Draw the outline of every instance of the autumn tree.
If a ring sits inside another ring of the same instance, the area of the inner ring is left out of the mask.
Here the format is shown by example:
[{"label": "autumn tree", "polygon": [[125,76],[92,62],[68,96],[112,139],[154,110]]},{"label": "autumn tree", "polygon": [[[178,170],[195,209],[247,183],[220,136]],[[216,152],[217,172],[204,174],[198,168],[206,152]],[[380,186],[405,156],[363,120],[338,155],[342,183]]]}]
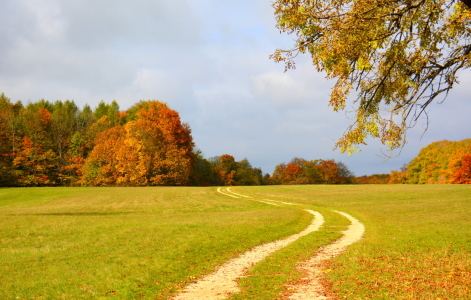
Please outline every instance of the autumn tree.
[{"label": "autumn tree", "polygon": [[446,174],[447,178],[447,183],[457,183],[461,184],[466,183],[470,183],[469,174],[469,156],[471,156],[471,146],[466,148],[455,149],[449,158],[448,163],[448,169],[441,172],[442,174]]},{"label": "autumn tree", "polygon": [[226,154],[216,157],[210,158],[210,161],[213,166],[216,173],[218,177],[218,185],[224,185],[231,186],[235,184],[236,168],[237,164],[233,156],[228,154]]},{"label": "autumn tree", "polygon": [[[188,185],[194,164],[193,143],[189,126],[185,123],[181,123],[180,118],[177,112],[168,108],[167,104],[157,101],[148,101],[138,110],[136,119],[127,123],[123,126],[119,125],[98,133],[95,140],[95,146],[87,159],[84,168],[83,183],[93,185]],[[101,122],[106,126],[112,122],[108,122],[108,116],[104,115],[97,123]]]},{"label": "autumn tree", "polygon": [[453,175],[453,183],[462,184],[471,184],[471,155],[468,155],[464,156],[461,162],[461,166],[457,169]]},{"label": "autumn tree", "polygon": [[353,178],[353,182],[356,184],[388,184],[390,180],[390,174],[374,174],[370,175],[366,175]]},{"label": "autumn tree", "polygon": [[20,112],[21,134],[23,137],[26,136],[36,145],[41,145],[44,149],[49,149],[52,147],[53,143],[50,137],[51,129],[51,113],[52,109],[47,101],[45,105],[44,99],[42,101],[34,104],[30,104],[24,108]]},{"label": "autumn tree", "polygon": [[300,158],[294,158],[287,164],[283,163],[276,166],[272,177],[275,184],[341,184],[350,183],[353,176],[353,174],[343,162],[336,162],[333,160],[314,160],[310,161]]},{"label": "autumn tree", "polygon": [[463,158],[467,155],[471,155],[471,139],[467,139],[458,142],[445,140],[432,143],[421,149],[418,155],[410,161],[407,167],[407,183],[415,184],[454,183],[454,175],[461,166]]},{"label": "autumn tree", "polygon": [[85,185],[99,186],[112,185],[116,184],[120,175],[117,171],[117,167],[118,163],[117,158],[117,154],[124,143],[125,135],[125,130],[120,126],[118,125],[97,134],[95,141],[95,146],[87,158],[83,167],[83,176],[80,182]]},{"label": "autumn tree", "polygon": [[57,185],[57,168],[56,164],[57,158],[54,152],[51,150],[44,149],[43,145],[39,143],[36,143],[25,135],[18,150],[13,161],[13,165],[15,169],[18,184],[24,186],[40,186]]},{"label": "autumn tree", "polygon": [[[158,101],[147,101],[149,107],[140,109],[137,115],[136,125],[143,124],[152,124],[148,129],[151,137],[150,146],[148,153],[151,171],[148,175],[151,183],[159,185],[187,185],[192,171],[194,157],[192,152],[194,145],[189,124],[181,122],[178,112],[169,108],[166,104]],[[151,154],[152,149],[158,149],[155,153]]]},{"label": "autumn tree", "polygon": [[279,31],[295,35],[295,43],[292,49],[284,50],[278,49],[270,57],[277,62],[284,62],[287,70],[295,67],[294,58],[301,53],[310,53],[313,63],[317,70],[325,72],[328,79],[335,79],[336,83],[331,92],[329,104],[336,111],[344,110],[347,106],[347,97],[352,90],[356,91],[353,106],[355,113],[354,121],[335,145],[342,152],[355,152],[368,136],[379,139],[391,151],[405,144],[407,128],[415,124],[421,116],[426,116],[426,107],[440,96],[445,96],[458,80],[457,71],[470,67],[471,50],[469,26],[471,22],[470,1],[446,0],[427,1],[345,0],[275,0],[273,5]]},{"label": "autumn tree", "polygon": [[284,168],[283,180],[293,184],[296,184],[298,179],[300,179],[301,175],[302,174],[303,174],[305,170],[304,165],[306,162],[306,160],[298,158],[293,158],[286,166],[285,170]]},{"label": "autumn tree", "polygon": [[23,107],[21,103],[12,104],[8,97],[7,97],[2,93],[0,96],[0,186],[12,186],[17,185],[15,173],[14,171],[13,160],[21,144],[21,138],[20,127],[21,123],[19,115]]},{"label": "autumn tree", "polygon": [[[61,173],[60,175],[64,185],[75,185],[81,183],[80,181],[83,175],[83,166],[85,161],[95,144],[95,140],[96,134],[105,130],[112,126],[107,120],[107,116],[102,120],[97,121],[89,105],[87,103],[82,110],[76,110],[73,123],[68,123],[76,128],[69,135],[69,140],[67,143],[67,151],[64,157],[65,163],[61,168]],[[103,122],[106,123],[104,126]]]},{"label": "autumn tree", "polygon": [[319,165],[319,167],[321,171],[323,182],[321,183],[328,184],[339,184],[346,183],[346,178],[342,177],[339,169],[337,165],[334,160],[323,160]]},{"label": "autumn tree", "polygon": [[18,185],[25,186],[36,186],[55,185],[59,184],[58,175],[58,158],[53,149],[53,142],[50,135],[51,131],[51,115],[52,105],[47,101],[43,99],[35,103],[31,103],[25,107],[21,108],[18,115],[20,140],[13,156],[13,166]]},{"label": "autumn tree", "polygon": [[399,169],[401,170],[392,170],[390,173],[388,184],[406,184],[408,183],[407,178],[407,171],[408,165],[406,164]]},{"label": "autumn tree", "polygon": [[284,172],[286,168],[286,164],[285,163],[281,163],[281,164],[276,165],[273,173],[271,177],[274,184],[280,185],[284,183]]},{"label": "autumn tree", "polygon": [[272,177],[269,173],[265,173],[265,175],[263,175],[261,185],[273,185],[274,183],[274,181]]},{"label": "autumn tree", "polygon": [[129,113],[120,111],[116,100],[109,105],[102,101],[93,111],[87,104],[81,111],[72,100],[50,102],[44,99],[23,106],[21,102],[13,103],[4,94],[0,94],[0,186],[29,186],[62,185],[185,185],[189,183],[195,165],[191,132],[188,124],[182,123],[178,113],[160,101],[142,101],[130,108]]}]

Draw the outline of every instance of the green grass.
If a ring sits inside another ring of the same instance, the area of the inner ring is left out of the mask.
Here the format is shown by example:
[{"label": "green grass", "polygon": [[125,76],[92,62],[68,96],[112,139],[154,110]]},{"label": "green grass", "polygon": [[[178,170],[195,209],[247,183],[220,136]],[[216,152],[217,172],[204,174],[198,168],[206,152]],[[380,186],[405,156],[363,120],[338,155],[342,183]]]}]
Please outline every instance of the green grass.
[{"label": "green grass", "polygon": [[332,271],[328,273],[330,288],[342,299],[471,299],[471,187],[459,185],[399,185],[363,186],[289,186],[267,187],[238,187],[236,191],[276,200],[286,200],[322,208],[335,209],[349,213],[364,223],[366,228],[365,236],[361,241],[349,247],[345,253],[334,260],[329,267]]},{"label": "green grass", "polygon": [[277,207],[228,197],[218,194],[214,188],[33,188],[29,189],[0,189],[0,284],[0,299],[7,299],[164,299],[198,276],[212,271],[216,266],[254,246],[290,235],[304,229],[310,221],[310,216],[297,209],[281,209]]},{"label": "green grass", "polygon": [[230,299],[241,299],[245,300],[256,299],[276,299],[282,294],[285,289],[285,285],[298,279],[301,274],[296,269],[296,265],[301,261],[306,260],[316,253],[319,247],[331,243],[332,241],[341,237],[340,231],[345,230],[349,224],[348,220],[340,215],[329,210],[317,209],[323,215],[325,222],[318,232],[305,236],[294,242],[290,245],[276,252],[260,263],[250,269],[247,276],[239,279],[239,286],[243,292],[233,295]]},{"label": "green grass", "polygon": [[364,238],[330,263],[328,275],[330,288],[341,299],[471,299],[471,187],[456,185],[382,185],[353,186],[290,186],[232,187],[233,191],[259,198],[300,203],[300,206],[277,207],[253,201],[228,197],[217,193],[215,188],[54,188],[0,189],[0,299],[165,299],[199,276],[209,273],[218,265],[256,245],[285,237],[302,230],[310,223],[312,216],[301,208],[317,210],[325,216],[325,224],[320,231],[301,238],[289,246],[275,253],[249,270],[249,275],[239,281],[242,292],[231,299],[278,299],[287,282],[296,281],[299,275],[294,267],[297,263],[313,254],[319,246],[330,243],[348,224],[347,220],[331,210],[339,210],[350,214],[365,224],[366,230]]}]

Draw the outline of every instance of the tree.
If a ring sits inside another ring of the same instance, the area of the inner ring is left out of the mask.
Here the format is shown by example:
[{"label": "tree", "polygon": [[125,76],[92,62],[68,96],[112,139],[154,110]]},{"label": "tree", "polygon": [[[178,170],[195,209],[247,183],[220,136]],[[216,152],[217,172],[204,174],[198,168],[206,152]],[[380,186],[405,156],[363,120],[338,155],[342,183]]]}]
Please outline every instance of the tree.
[{"label": "tree", "polygon": [[196,186],[206,186],[217,185],[217,179],[216,174],[214,168],[208,160],[203,157],[202,151],[198,149],[198,150],[194,151],[195,162],[194,164],[193,173],[191,177],[191,185]]},{"label": "tree", "polygon": [[354,176],[353,172],[351,172],[347,166],[342,162],[336,162],[337,167],[338,171],[338,175],[342,178],[343,183],[351,183]]},{"label": "tree", "polygon": [[407,183],[412,184],[450,183],[454,183],[454,175],[461,166],[463,159],[466,155],[471,155],[471,139],[467,139],[457,142],[444,140],[432,143],[421,149],[419,153],[407,166],[407,171],[403,170],[403,171],[407,177]]},{"label": "tree", "polygon": [[114,127],[98,133],[95,140],[95,146],[87,158],[83,168],[83,176],[80,182],[86,185],[100,186],[116,184],[120,175],[117,170],[118,161],[117,159],[117,155],[124,142],[126,131],[120,126],[118,125]]},{"label": "tree", "polygon": [[102,118],[103,116],[107,116],[109,121],[114,125],[118,122],[119,116],[119,106],[118,104],[114,99],[111,104],[106,104],[102,99],[99,104],[95,109],[94,111],[94,115],[97,120]]},{"label": "tree", "polygon": [[11,103],[9,98],[2,93],[0,96],[0,186],[10,186],[17,185],[14,172],[13,161],[15,155],[18,151],[20,144],[20,127],[21,121],[19,115],[20,112],[23,107],[21,103],[13,104]]},{"label": "tree", "polygon": [[471,184],[471,155],[465,155],[462,160],[460,168],[453,174],[453,183],[462,184]]},{"label": "tree", "polygon": [[219,185],[225,185],[230,186],[234,185],[235,181],[236,171],[237,164],[233,156],[225,154],[218,157],[212,158],[211,161],[214,167],[215,172],[219,177]]},{"label": "tree", "polygon": [[[50,115],[50,124],[51,122],[49,133],[52,144],[52,148],[57,155],[59,169],[67,167],[68,161],[67,153],[71,142],[71,138],[77,127],[77,118],[78,108],[74,102],[67,100],[63,102],[59,100],[55,102]],[[69,177],[65,174],[60,174],[61,177]]]},{"label": "tree", "polygon": [[319,166],[321,170],[324,185],[325,184],[341,184],[346,183],[346,178],[344,178],[340,175],[340,171],[337,166],[336,162],[333,160],[323,160],[320,164]]},{"label": "tree", "polygon": [[[124,126],[118,125],[97,133],[95,140],[95,145],[86,160],[82,182],[91,185],[185,185],[189,183],[190,178],[194,164],[193,143],[189,126],[185,123],[181,123],[177,112],[168,108],[166,104],[156,101],[147,101],[147,104],[138,110],[135,120],[128,122]],[[102,123],[105,129],[109,124],[108,116],[104,115],[96,124]],[[99,130],[102,126],[91,126],[90,130]]]},{"label": "tree", "polygon": [[236,161],[236,166],[235,185],[243,185],[247,186],[254,185],[261,185],[262,175],[261,169],[253,168],[247,158],[245,158],[237,163]]},{"label": "tree", "polygon": [[[275,184],[297,184],[296,181],[301,177],[307,177],[311,175],[312,171],[310,168],[311,167],[311,163],[302,158],[295,157],[287,164],[283,163],[276,166],[273,175],[273,180]],[[306,183],[306,180],[302,180],[303,183]],[[309,183],[314,183],[313,181]]]},{"label": "tree", "polygon": [[19,185],[26,186],[39,186],[54,185],[57,183],[54,179],[57,175],[56,159],[55,154],[52,150],[44,150],[41,144],[35,144],[33,140],[32,140],[27,137],[23,137],[22,144],[16,156],[13,161],[13,165],[16,169]]},{"label": "tree", "polygon": [[308,161],[304,159],[295,157],[287,164],[282,163],[276,166],[272,178],[273,184],[340,184],[351,183],[353,175],[352,173],[344,163],[340,162],[336,162],[333,160],[316,160]]},{"label": "tree", "polygon": [[336,79],[336,83],[332,90],[329,104],[335,111],[344,110],[347,105],[347,97],[353,88],[358,92],[354,103],[355,119],[336,144],[340,151],[352,153],[363,143],[368,136],[379,139],[391,151],[404,145],[406,140],[406,129],[415,124],[421,116],[426,116],[426,107],[441,95],[445,96],[458,80],[457,70],[469,68],[471,63],[471,31],[469,26],[471,23],[470,0],[438,0],[434,1],[422,0],[413,1],[409,0],[390,1],[386,0],[277,0],[273,3],[278,28],[283,32],[296,35],[294,48],[287,50],[278,49],[270,57],[277,62],[284,62],[287,70],[295,67],[294,58],[301,53],[310,53],[314,64],[318,71],[325,71],[328,79]]},{"label": "tree", "polygon": [[284,173],[286,169],[286,164],[284,163],[282,163],[275,166],[275,169],[272,175],[272,179],[273,183],[278,185],[283,184],[284,184],[285,180],[284,179]]},{"label": "tree", "polygon": [[296,162],[291,162],[287,164],[285,169],[284,172],[284,180],[289,182],[293,182],[294,183],[300,174],[301,175],[304,171],[304,170],[301,165],[294,163]]},{"label": "tree", "polygon": [[140,132],[139,138],[143,143],[142,152],[149,163],[149,181],[154,185],[187,185],[193,172],[194,160],[193,149],[194,145],[189,124],[181,122],[178,112],[171,109],[164,103],[157,101],[147,101],[146,105],[138,111],[136,121],[127,122],[129,124],[135,122],[136,126],[146,127],[146,130]]},{"label": "tree", "polygon": [[399,171],[395,170],[393,170],[391,171],[389,179],[388,184],[407,184],[407,173],[408,165],[406,164],[402,166]]}]

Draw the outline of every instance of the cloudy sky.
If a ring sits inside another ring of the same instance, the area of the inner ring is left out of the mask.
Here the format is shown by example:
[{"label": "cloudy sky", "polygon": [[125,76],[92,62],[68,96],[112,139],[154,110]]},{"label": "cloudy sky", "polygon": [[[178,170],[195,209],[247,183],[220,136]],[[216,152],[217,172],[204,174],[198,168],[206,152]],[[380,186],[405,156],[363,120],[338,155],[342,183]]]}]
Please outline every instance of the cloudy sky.
[{"label": "cloudy sky", "polygon": [[344,112],[335,113],[327,105],[332,82],[325,79],[325,75],[316,72],[306,56],[297,60],[297,69],[284,73],[284,66],[269,60],[268,56],[277,48],[289,49],[293,44],[292,37],[280,34],[276,27],[270,0],[136,0],[132,1],[118,0],[2,0],[0,10],[0,91],[13,101],[33,102],[43,98],[50,101],[72,99],[81,107],[87,103],[94,108],[102,100],[109,102],[116,100],[123,111],[140,100],[161,100],[179,112],[183,121],[190,124],[195,142],[206,158],[229,153],[237,160],[247,158],[254,167],[261,167],[265,173],[271,173],[276,165],[296,157],[308,159],[333,159],[344,162],[356,175],[383,173],[399,168],[418,154],[419,150],[433,141],[471,139],[471,103],[468,98],[471,93],[471,74],[461,73],[461,84],[452,91],[444,103],[431,105],[428,110],[430,119],[428,130],[422,137],[425,119],[407,134],[409,142],[399,157],[385,161],[381,156],[382,146],[373,140],[358,153],[350,157],[332,149],[336,141],[350,123]]}]

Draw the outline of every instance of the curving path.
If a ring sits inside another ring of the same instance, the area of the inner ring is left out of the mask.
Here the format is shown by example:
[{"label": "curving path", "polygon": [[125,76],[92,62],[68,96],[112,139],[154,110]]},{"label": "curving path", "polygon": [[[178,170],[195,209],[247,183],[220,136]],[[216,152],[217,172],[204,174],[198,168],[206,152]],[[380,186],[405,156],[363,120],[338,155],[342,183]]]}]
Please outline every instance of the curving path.
[{"label": "curving path", "polygon": [[296,283],[298,284],[288,286],[288,292],[284,295],[284,299],[299,300],[313,300],[330,299],[325,295],[327,294],[324,287],[321,283],[323,276],[323,271],[322,263],[326,260],[331,259],[340,254],[350,245],[360,240],[365,230],[364,225],[356,219],[349,215],[343,212],[335,211],[350,220],[351,224],[346,231],[343,232],[344,236],[332,243],[321,248],[315,256],[297,266],[297,269],[305,275]]},{"label": "curving path", "polygon": [[[215,272],[206,276],[194,283],[186,287],[183,292],[170,299],[179,300],[187,300],[204,299],[208,300],[225,299],[230,295],[239,292],[237,284],[237,279],[244,276],[246,270],[252,266],[265,258],[269,255],[293,242],[301,237],[318,230],[325,220],[320,213],[310,210],[306,210],[314,216],[313,220],[309,226],[304,230],[287,238],[258,246],[246,252],[240,256],[230,260],[226,263],[218,268]],[[245,196],[240,194],[231,195],[229,191],[222,191],[218,189],[220,193],[233,197],[240,198],[234,195]],[[272,205],[278,205],[273,202]]]},{"label": "curving path", "polygon": [[[230,260],[226,263],[218,268],[214,273],[208,275],[189,285],[179,294],[169,299],[175,300],[190,300],[199,299],[212,300],[225,299],[232,294],[239,292],[237,284],[237,279],[243,277],[247,269],[259,262],[269,255],[293,242],[298,239],[312,232],[317,231],[324,222],[324,218],[320,213],[310,210],[306,210],[314,216],[312,223],[304,230],[287,238],[258,246],[250,250],[236,258]],[[344,212],[337,212],[348,218],[352,223],[347,231],[343,232],[344,236],[335,242],[324,247],[312,258],[308,261],[301,264],[299,268],[306,276],[303,280],[303,284],[289,287],[295,291],[285,295],[289,299],[328,299],[323,296],[325,293],[322,286],[319,282],[319,273],[321,269],[320,265],[323,260],[328,259],[337,255],[344,251],[346,247],[360,239],[364,231],[364,227],[360,222]],[[276,206],[291,205],[298,205],[292,203],[266,199],[261,200],[237,193],[233,192],[228,187],[224,190],[218,188],[219,193],[235,198],[243,198]]]}]

